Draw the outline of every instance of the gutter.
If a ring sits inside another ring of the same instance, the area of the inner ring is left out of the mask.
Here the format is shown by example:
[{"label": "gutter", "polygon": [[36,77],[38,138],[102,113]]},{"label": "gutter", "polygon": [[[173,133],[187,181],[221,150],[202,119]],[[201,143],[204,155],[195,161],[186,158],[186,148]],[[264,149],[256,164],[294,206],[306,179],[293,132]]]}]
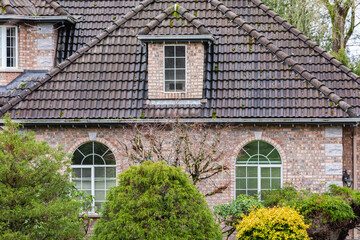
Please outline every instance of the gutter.
[{"label": "gutter", "polygon": [[28,16],[10,15],[0,15],[0,22],[7,22],[14,21],[19,22],[17,21],[32,22],[44,22],[48,23],[67,22],[73,24],[77,23],[76,22],[75,19],[69,16]]},{"label": "gutter", "polygon": [[[177,122],[182,123],[194,123],[217,124],[228,124],[257,125],[293,125],[297,124],[304,125],[353,125],[357,126],[360,122],[360,118],[290,118],[206,118],[160,119],[139,119],[133,118],[135,119],[13,119],[13,121],[29,126],[34,125],[112,125],[135,124],[156,124],[173,123]],[[0,125],[4,124],[4,120],[0,119]]]}]

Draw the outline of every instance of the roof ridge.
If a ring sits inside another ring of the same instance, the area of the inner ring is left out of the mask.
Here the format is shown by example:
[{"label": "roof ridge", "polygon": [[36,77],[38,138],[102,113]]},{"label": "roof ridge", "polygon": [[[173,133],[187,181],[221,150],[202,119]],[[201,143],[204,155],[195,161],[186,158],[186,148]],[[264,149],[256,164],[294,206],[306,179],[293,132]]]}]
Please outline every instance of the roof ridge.
[{"label": "roof ridge", "polygon": [[54,7],[55,12],[56,12],[60,15],[70,15],[59,3],[58,4],[56,0],[42,0],[48,3],[53,9]]},{"label": "roof ridge", "polygon": [[[84,47],[80,48],[76,52],[61,63],[52,69],[47,73],[45,77],[29,88],[22,92],[5,104],[0,108],[0,117],[2,116],[9,110],[23,99],[42,85],[60,72],[80,57],[84,55],[88,50],[92,48],[111,33],[117,29],[126,22],[150,4],[156,0],[145,0],[133,8],[126,14],[121,18],[112,24],[101,32],[91,40],[89,42],[85,43]],[[7,0],[1,0],[4,1],[9,1]]]},{"label": "roof ridge", "polygon": [[196,19],[197,17],[190,13],[187,9],[183,7],[178,4],[173,4],[175,5],[172,5],[166,9],[147,24],[146,25],[138,34],[139,35],[146,35],[151,31],[156,28],[159,24],[175,12],[179,13],[182,16],[198,30],[200,34],[211,34],[210,32],[200,20]]},{"label": "roof ridge", "polygon": [[314,42],[309,38],[302,33],[292,25],[286,20],[282,18],[269,7],[264,3],[260,0],[250,0],[251,2],[261,9],[287,30],[294,34],[294,35],[302,41],[312,49],[318,53],[323,57],[342,71],[353,80],[359,84],[360,86],[360,76],[359,76],[354,73],[342,63],[336,59],[336,58],[325,50],[321,48],[318,44]]},{"label": "roof ridge", "polygon": [[4,9],[6,13],[11,14],[16,14],[16,13],[9,0],[1,0],[2,6],[3,6],[2,8]]},{"label": "roof ridge", "polygon": [[266,48],[285,63],[288,64],[291,69],[299,74],[303,78],[310,83],[319,91],[325,95],[329,100],[333,102],[337,105],[345,112],[351,117],[356,117],[358,116],[351,105],[344,101],[341,97],[336,94],[323,83],[314,76],[297,62],[291,58],[291,56],[282,51],[275,45],[259,32],[245,21],[241,19],[238,15],[225,6],[221,1],[217,0],[208,0],[217,10],[221,12],[237,25],[244,30],[253,38]]}]

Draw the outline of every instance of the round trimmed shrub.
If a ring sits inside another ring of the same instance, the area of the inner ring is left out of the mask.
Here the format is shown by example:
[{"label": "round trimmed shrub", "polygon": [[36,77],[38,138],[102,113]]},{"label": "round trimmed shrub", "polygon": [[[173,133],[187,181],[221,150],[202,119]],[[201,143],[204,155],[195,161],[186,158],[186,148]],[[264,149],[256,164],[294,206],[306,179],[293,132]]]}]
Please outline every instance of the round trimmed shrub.
[{"label": "round trimmed shrub", "polygon": [[212,214],[204,198],[190,181],[186,174],[179,168],[167,166],[165,162],[161,162],[153,163],[148,161],[139,166],[132,166],[126,171],[119,175],[119,181],[118,186],[112,188],[107,195],[107,200],[101,218],[95,227],[94,232],[93,239],[109,240],[124,239],[222,239],[221,231]]},{"label": "round trimmed shrub", "polygon": [[249,215],[244,217],[242,221],[239,221],[239,224],[235,227],[238,231],[236,237],[243,240],[260,239],[272,240],[279,239],[285,239],[300,240],[309,239],[306,229],[310,226],[304,223],[304,218],[295,210],[289,207],[275,207],[273,208],[261,208],[251,212]]}]

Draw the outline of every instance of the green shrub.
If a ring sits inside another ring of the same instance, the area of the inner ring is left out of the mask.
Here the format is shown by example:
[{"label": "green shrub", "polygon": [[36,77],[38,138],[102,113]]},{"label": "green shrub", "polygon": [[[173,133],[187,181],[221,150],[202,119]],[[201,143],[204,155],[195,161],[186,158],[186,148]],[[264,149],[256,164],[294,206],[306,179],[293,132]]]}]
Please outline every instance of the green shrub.
[{"label": "green shrub", "polygon": [[248,215],[252,211],[259,208],[262,208],[263,206],[259,201],[257,197],[246,195],[239,195],[236,200],[231,200],[229,204],[225,204],[214,207],[214,213],[220,223],[224,225],[223,232],[228,238],[236,231],[235,225],[238,221],[242,219],[244,215]]},{"label": "green shrub", "polygon": [[345,239],[348,234],[349,230],[354,228],[360,225],[360,193],[357,191],[342,187],[331,185],[328,192],[320,194],[318,193],[311,193],[307,191],[296,191],[296,188],[288,187],[280,190],[268,191],[262,193],[262,197],[264,200],[263,204],[268,207],[277,206],[291,206],[295,208],[304,216],[307,223],[312,223],[307,233],[314,239]]},{"label": "green shrub", "polygon": [[153,163],[148,161],[139,166],[132,166],[126,171],[119,175],[119,182],[118,186],[112,188],[107,195],[107,202],[104,207],[102,217],[96,225],[94,231],[94,239],[108,240],[125,239],[221,239],[222,235],[218,225],[216,224],[212,214],[204,198],[198,191],[184,172],[179,168],[167,166],[165,162],[161,162]]},{"label": "green shrub", "polygon": [[295,210],[289,207],[276,207],[272,208],[261,208],[251,212],[248,216],[244,216],[244,217],[235,228],[238,230],[236,237],[243,240],[264,239],[268,240],[277,239],[283,239],[302,240],[309,239],[306,230],[309,226],[305,224],[302,216]]},{"label": "green shrub", "polygon": [[81,210],[81,202],[73,200],[71,196],[74,189],[69,181],[69,171],[67,170],[61,175],[60,170],[65,169],[70,163],[65,153],[59,150],[52,149],[44,142],[37,142],[32,133],[18,133],[18,124],[11,122],[9,117],[5,117],[5,127],[0,133],[0,239],[81,239],[83,235],[81,222],[78,217]]}]

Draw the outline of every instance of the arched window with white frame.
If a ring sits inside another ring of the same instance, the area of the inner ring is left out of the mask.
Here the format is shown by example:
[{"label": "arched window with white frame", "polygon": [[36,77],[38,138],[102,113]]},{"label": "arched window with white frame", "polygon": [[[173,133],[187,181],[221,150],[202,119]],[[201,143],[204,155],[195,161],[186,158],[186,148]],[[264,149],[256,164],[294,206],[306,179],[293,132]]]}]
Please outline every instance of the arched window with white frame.
[{"label": "arched window with white frame", "polygon": [[105,145],[99,142],[93,142],[87,142],[78,147],[73,154],[72,163],[71,167],[73,172],[71,179],[75,184],[78,190],[81,190],[88,194],[92,195],[95,199],[92,205],[92,210],[101,209],[101,207],[106,198],[106,194],[109,188],[116,185],[116,162],[115,157],[111,150]]},{"label": "arched window with white frame", "polygon": [[235,165],[235,197],[241,194],[246,194],[251,195],[260,194],[264,190],[270,190],[282,188],[282,162],[281,157],[277,149],[269,143],[262,141],[253,141],[242,147],[237,157]]}]

